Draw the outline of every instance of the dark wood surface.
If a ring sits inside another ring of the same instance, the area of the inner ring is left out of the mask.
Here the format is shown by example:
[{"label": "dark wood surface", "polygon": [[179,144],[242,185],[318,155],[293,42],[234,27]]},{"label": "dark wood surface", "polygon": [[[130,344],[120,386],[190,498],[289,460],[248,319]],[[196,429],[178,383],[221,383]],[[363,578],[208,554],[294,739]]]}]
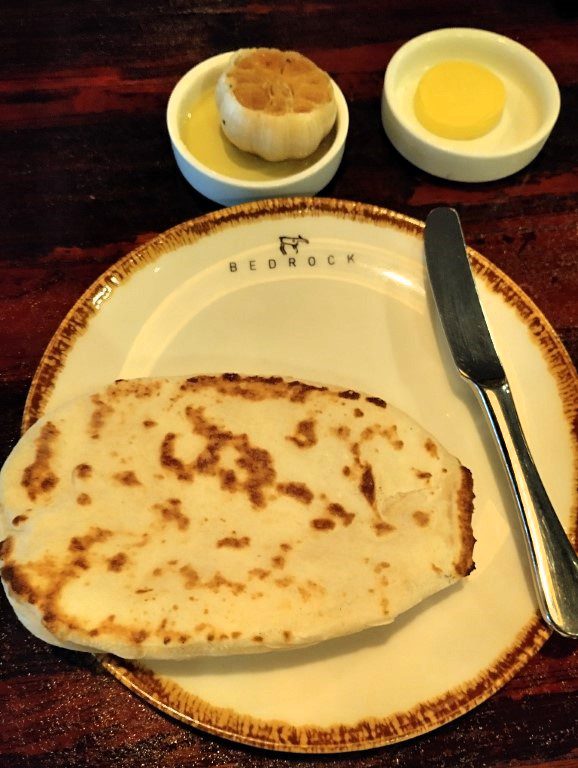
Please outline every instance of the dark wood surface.
[{"label": "dark wood surface", "polygon": [[[226,50],[255,45],[298,48],[331,73],[349,100],[351,127],[343,165],[323,195],[377,204],[423,219],[432,205],[448,203],[459,207],[468,242],[493,261],[524,289],[548,317],[576,364],[578,360],[578,24],[571,5],[547,1],[379,0],[211,0],[82,0],[3,0],[0,16],[0,159],[2,196],[0,238],[0,460],[5,457],[17,439],[25,395],[41,354],[63,316],[82,292],[106,267],[157,232],[218,207],[190,189],[175,167],[165,129],[165,105],[177,78],[201,59]],[[268,753],[236,745],[185,727],[146,705],[103,671],[90,657],[51,648],[33,638],[18,624],[2,594],[0,628],[0,767],[13,768],[200,766],[279,768],[283,766],[509,767],[578,766],[578,644],[555,636],[503,690],[458,721],[410,742],[364,753],[321,758]],[[501,32],[530,47],[548,64],[561,86],[561,116],[546,147],[531,165],[506,180],[478,185],[448,183],[415,169],[395,152],[382,131],[379,114],[380,89],[388,59],[403,42],[419,33],[443,26],[474,26]]]}]

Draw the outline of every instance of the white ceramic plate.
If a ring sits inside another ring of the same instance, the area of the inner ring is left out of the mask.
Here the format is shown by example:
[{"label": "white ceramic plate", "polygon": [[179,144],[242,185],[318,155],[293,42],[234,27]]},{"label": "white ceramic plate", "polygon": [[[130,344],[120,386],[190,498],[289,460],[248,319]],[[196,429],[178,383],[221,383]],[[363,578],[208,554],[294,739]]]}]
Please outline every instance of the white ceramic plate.
[{"label": "white ceramic plate", "polygon": [[[365,391],[398,405],[431,432],[473,472],[476,493],[474,522],[476,571],[464,582],[419,605],[391,625],[299,650],[251,656],[137,664],[107,656],[101,660],[116,677],[160,709],[188,723],[237,741],[272,749],[307,752],[337,752],[378,746],[419,735],[466,713],[506,683],[542,645],[549,634],[539,619],[514,509],[487,427],[472,396],[455,371],[438,325],[424,276],[422,223],[379,208],[333,200],[295,199],[260,202],[222,210],[176,227],[118,261],[78,300],[49,345],[34,379],[24,415],[24,427],[65,400],[122,377],[230,372],[283,375]],[[544,317],[516,285],[479,254],[470,251],[479,291],[512,387],[535,460],[565,528],[575,534],[577,513],[575,493],[578,450],[571,423],[578,410],[577,376],[567,354]]]}]

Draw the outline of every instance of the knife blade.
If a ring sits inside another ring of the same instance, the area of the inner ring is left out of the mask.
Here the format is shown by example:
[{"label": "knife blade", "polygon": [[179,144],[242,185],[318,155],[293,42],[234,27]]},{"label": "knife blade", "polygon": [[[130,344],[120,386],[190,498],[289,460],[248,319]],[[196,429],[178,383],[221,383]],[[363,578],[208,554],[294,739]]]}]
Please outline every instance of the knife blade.
[{"label": "knife blade", "polygon": [[444,207],[433,209],[427,217],[424,236],[427,273],[441,325],[458,371],[473,389],[488,419],[512,492],[525,540],[540,612],[550,628],[567,637],[578,638],[578,558],[549,499],[527,444],[504,369],[494,345],[477,292],[458,215],[454,209]]}]

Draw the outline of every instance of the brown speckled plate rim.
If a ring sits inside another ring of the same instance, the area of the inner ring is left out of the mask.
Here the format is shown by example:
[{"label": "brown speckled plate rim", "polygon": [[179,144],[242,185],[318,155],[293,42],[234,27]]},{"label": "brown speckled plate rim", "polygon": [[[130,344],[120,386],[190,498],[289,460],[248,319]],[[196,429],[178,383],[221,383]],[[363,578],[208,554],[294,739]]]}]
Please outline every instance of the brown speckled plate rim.
[{"label": "brown speckled plate rim", "polygon": [[[263,720],[214,706],[145,668],[110,655],[99,656],[101,663],[113,676],[156,708],[176,719],[210,733],[251,746],[280,751],[318,754],[364,750],[391,744],[423,734],[448,723],[476,707],[502,687],[539,651],[551,633],[537,612],[498,659],[481,674],[433,700],[422,702],[413,709],[380,718],[322,728],[315,725],[294,726],[287,722]],[[98,312],[93,299],[113,293],[134,274],[154,262],[164,254],[222,229],[274,218],[329,215],[384,227],[393,227],[421,238],[424,226],[423,222],[378,206],[335,199],[302,197],[259,201],[219,210],[177,225],[130,252],[105,271],[80,297],[65,317],[45,350],[31,384],[23,415],[22,430],[26,430],[43,414],[57,378],[76,339],[88,329],[91,319]],[[537,344],[557,384],[565,418],[571,426],[574,443],[574,473],[578,478],[578,440],[573,425],[578,415],[578,375],[567,352],[546,318],[519,286],[477,251],[468,249],[473,268],[491,290],[515,310]],[[578,537],[578,499],[572,511],[571,536],[575,544]]]}]

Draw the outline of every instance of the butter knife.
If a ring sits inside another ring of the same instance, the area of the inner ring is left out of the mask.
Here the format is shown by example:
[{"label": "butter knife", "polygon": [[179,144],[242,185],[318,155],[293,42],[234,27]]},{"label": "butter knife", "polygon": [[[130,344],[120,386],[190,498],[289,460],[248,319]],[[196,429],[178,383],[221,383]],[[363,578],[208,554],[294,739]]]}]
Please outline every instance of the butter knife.
[{"label": "butter knife", "polygon": [[549,627],[564,636],[578,639],[578,558],[549,499],[529,450],[516,409],[507,378],[493,343],[477,293],[457,211],[442,206],[431,211],[427,218],[425,230],[425,250],[428,275],[442,327],[459,373],[472,387],[490,423],[494,439],[499,450],[519,515],[530,562],[540,612]]}]

